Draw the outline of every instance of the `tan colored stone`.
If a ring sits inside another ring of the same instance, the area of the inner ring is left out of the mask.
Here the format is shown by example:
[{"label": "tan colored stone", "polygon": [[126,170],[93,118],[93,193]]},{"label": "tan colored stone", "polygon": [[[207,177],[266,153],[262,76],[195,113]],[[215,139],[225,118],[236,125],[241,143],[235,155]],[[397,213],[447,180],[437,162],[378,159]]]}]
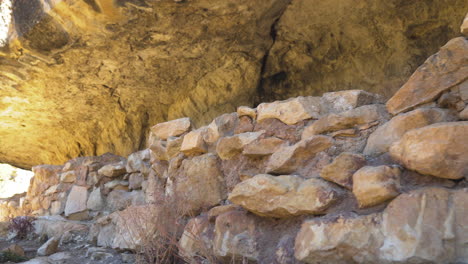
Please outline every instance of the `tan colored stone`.
[{"label": "tan colored stone", "polygon": [[213,208],[209,210],[207,215],[210,221],[215,219],[220,215],[230,211],[236,210],[240,210],[242,207],[238,205],[232,204],[227,204],[229,205],[224,205],[213,207]]},{"label": "tan colored stone", "polygon": [[151,128],[151,132],[158,138],[164,140],[172,136],[179,136],[186,132],[188,132],[192,126],[190,118],[182,118],[174,120],[173,120],[166,122],[157,124]]},{"label": "tan colored stone", "polygon": [[434,108],[420,108],[409,112],[396,116],[386,123],[381,126],[369,136],[366,146],[363,153],[366,155],[378,155],[387,152],[391,145],[395,142],[401,139],[402,136],[408,131],[413,129],[423,127],[435,123],[453,121],[457,119],[455,113],[444,109]]},{"label": "tan colored stone", "polygon": [[459,37],[451,40],[436,53],[428,59],[416,71],[392,98],[390,98],[386,105],[389,112],[394,115],[410,110],[412,108],[433,100],[443,92],[465,80],[468,75],[468,40],[463,37]]},{"label": "tan colored stone", "polygon": [[462,120],[467,120],[468,122],[468,104],[464,109],[464,110],[459,113],[459,118]]},{"label": "tan colored stone", "polygon": [[369,123],[380,120],[385,120],[388,118],[388,114],[385,109],[384,105],[377,104],[375,105],[367,105],[363,106],[340,113],[336,114],[330,114],[323,117],[313,123],[309,126],[305,128],[302,134],[303,139],[310,137],[314,135],[346,129],[351,128],[355,126]]},{"label": "tan colored stone", "polygon": [[60,214],[64,213],[65,207],[65,202],[63,201],[55,201],[51,203],[50,210],[50,214],[53,215],[62,215]]},{"label": "tan colored stone", "polygon": [[242,153],[243,150],[246,145],[251,143],[259,138],[264,132],[263,130],[258,132],[249,132],[233,135],[235,136],[221,138],[216,147],[216,151],[218,155],[221,159],[226,160],[231,158],[238,154]]},{"label": "tan colored stone", "polygon": [[141,151],[133,153],[128,156],[128,159],[126,165],[126,169],[127,173],[140,172],[146,174],[148,174],[150,169],[150,163],[149,165],[150,157],[150,149],[146,149]]},{"label": "tan colored stone", "polygon": [[333,139],[328,136],[313,136],[302,140],[295,144],[291,146],[283,146],[276,152],[272,154],[269,160],[267,165],[266,172],[269,173],[288,174],[293,172],[307,160],[314,157],[318,153],[331,147],[333,143]]},{"label": "tan colored stone", "polygon": [[[442,188],[427,188],[400,195],[388,205],[383,214],[383,221],[381,229],[385,237],[384,243],[380,250],[383,259],[390,262],[405,263],[409,262],[420,263],[462,263],[467,261],[466,226],[462,226],[466,222],[466,218],[459,218],[466,216],[466,205],[468,201],[467,189],[452,191]],[[464,202],[465,206],[459,206]]]},{"label": "tan colored stone", "polygon": [[117,177],[122,175],[126,173],[126,167],[124,162],[118,162],[120,163],[115,163],[106,165],[101,168],[98,170],[98,174],[100,174],[109,177]]},{"label": "tan colored stone", "polygon": [[17,244],[13,244],[11,245],[5,249],[1,250],[4,252],[10,252],[18,256],[26,257],[25,256],[25,252],[23,248],[19,245]]},{"label": "tan colored stone", "polygon": [[190,212],[197,212],[203,208],[208,208],[218,204],[221,201],[227,197],[224,178],[219,166],[218,161],[216,156],[212,154],[205,154],[200,156],[196,156],[190,159],[184,159],[181,163],[180,168],[171,175],[168,180],[169,182],[166,186],[166,194],[171,195],[177,195],[180,204],[178,206],[185,211]]},{"label": "tan colored stone", "polygon": [[241,106],[237,108],[237,113],[239,117],[246,116],[250,117],[252,120],[256,120],[257,114],[257,113],[256,109],[251,108],[246,106]]},{"label": "tan colored stone", "polygon": [[182,144],[180,150],[182,152],[186,155],[189,156],[199,155],[207,152],[207,147],[203,138],[206,131],[207,130],[202,128],[202,129],[195,130],[190,132],[184,136]]},{"label": "tan colored stone", "polygon": [[390,149],[390,155],[408,169],[414,170],[420,173],[448,179],[459,179],[468,175],[468,140],[468,121],[463,121],[459,122],[439,123],[412,130],[406,133],[401,140],[393,144]]},{"label": "tan colored stone", "polygon": [[235,128],[239,122],[238,115],[235,113],[231,113],[229,114],[224,114],[214,119],[207,127],[206,133],[204,134],[204,138],[205,142],[210,143],[214,143],[222,137],[229,136],[233,135]]},{"label": "tan colored stone", "polygon": [[73,186],[68,196],[67,201],[65,207],[65,215],[68,216],[72,214],[84,211],[87,209],[86,205],[88,196],[86,187],[77,186]]},{"label": "tan colored stone", "polygon": [[360,208],[370,207],[377,205],[395,197],[399,195],[399,178],[401,173],[400,168],[383,165],[378,167],[367,166],[360,169],[353,174],[353,187],[352,189],[353,193],[357,199]]},{"label": "tan colored stone", "polygon": [[114,180],[109,182],[108,182],[104,184],[104,188],[108,190],[118,189],[119,190],[128,190],[129,183],[128,181],[120,180]]},{"label": "tan colored stone", "polygon": [[56,237],[52,237],[37,250],[37,255],[40,256],[48,256],[53,254],[57,252],[58,247],[60,239]]},{"label": "tan colored stone", "polygon": [[382,102],[381,96],[374,94],[361,90],[347,90],[343,91],[324,93],[321,98],[322,113],[339,113],[343,112],[365,105],[380,103]]},{"label": "tan colored stone", "polygon": [[338,198],[338,194],[328,182],[318,179],[304,179],[298,176],[273,176],[265,174],[261,174],[242,182],[235,186],[228,199],[235,204],[240,205],[246,209],[258,215],[279,218],[310,214],[321,214]]},{"label": "tan colored stone", "polygon": [[210,253],[214,234],[214,226],[210,222],[206,216],[199,216],[189,220],[179,241],[179,251],[182,256],[192,260],[196,256],[202,256]]},{"label": "tan colored stone", "polygon": [[458,86],[460,97],[462,100],[468,103],[468,80],[467,80],[458,85]]},{"label": "tan colored stone", "polygon": [[468,37],[468,12],[464,19],[461,26],[460,27],[460,32],[467,37]]},{"label": "tan colored stone", "polygon": [[213,242],[213,249],[216,256],[229,260],[246,259],[254,261],[258,260],[261,250],[258,240],[258,234],[257,230],[258,228],[254,217],[242,211],[231,211],[221,215],[216,218],[215,227],[215,236]]},{"label": "tan colored stone", "polygon": [[122,210],[128,207],[133,206],[139,206],[145,204],[145,194],[141,190],[129,192],[125,190],[115,189],[109,193],[106,199],[106,205],[105,209],[111,212]]},{"label": "tan colored stone", "polygon": [[76,176],[75,171],[69,171],[62,173],[60,176],[60,180],[61,182],[70,183],[74,183],[76,179]]},{"label": "tan colored stone", "polygon": [[272,103],[263,103],[257,106],[257,121],[260,122],[265,119],[274,118],[281,120],[284,124],[292,125],[297,123],[303,120],[310,119],[315,119],[319,118],[320,112],[320,97],[313,97],[301,97],[293,98],[283,101],[276,101]]},{"label": "tan colored stone", "polygon": [[328,263],[346,264],[349,263],[387,263],[379,260],[379,248],[383,242],[383,237],[380,231],[382,218],[380,214],[372,214],[367,216],[347,217],[340,217],[334,220],[314,220],[304,222],[295,240],[295,257],[300,261],[311,264]]},{"label": "tan colored stone", "polygon": [[320,175],[323,178],[329,181],[331,181],[349,189],[352,189],[352,184],[353,174],[362,167],[366,165],[366,160],[364,156],[359,154],[344,152],[338,156],[334,159],[332,163],[327,165],[321,170]]},{"label": "tan colored stone", "polygon": [[251,157],[258,157],[267,156],[272,154],[278,150],[285,142],[284,140],[274,137],[268,137],[270,138],[265,138],[254,141],[250,143],[245,146],[243,151],[242,152],[243,155]]}]

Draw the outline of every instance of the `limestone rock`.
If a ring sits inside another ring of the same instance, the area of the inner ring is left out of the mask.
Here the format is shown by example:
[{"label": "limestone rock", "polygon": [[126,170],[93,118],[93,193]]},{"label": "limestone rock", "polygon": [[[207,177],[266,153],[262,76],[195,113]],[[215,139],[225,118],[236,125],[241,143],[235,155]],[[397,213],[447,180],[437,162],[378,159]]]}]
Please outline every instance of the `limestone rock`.
[{"label": "limestone rock", "polygon": [[463,35],[468,36],[468,12],[464,19],[461,26],[460,27],[460,31]]},{"label": "limestone rock", "polygon": [[140,172],[145,174],[149,174],[150,166],[149,162],[150,160],[150,149],[146,149],[141,151],[133,153],[129,155],[126,166],[126,171],[127,173]]},{"label": "limestone rock", "polygon": [[166,122],[160,123],[156,125],[151,128],[151,131],[154,135],[155,136],[160,139],[165,140],[170,137],[174,137],[182,135],[184,133],[189,131],[192,125],[191,122],[190,118],[181,118],[179,119],[178,119]]},{"label": "limestone rock", "polygon": [[141,191],[134,191],[130,192],[123,190],[112,190],[108,195],[106,201],[106,209],[111,212],[119,211],[131,206],[139,206],[145,204],[145,194]]},{"label": "limestone rock", "polygon": [[387,103],[387,108],[390,113],[394,115],[407,111],[416,106],[432,101],[443,92],[460,83],[465,80],[468,75],[468,40],[462,37],[450,40],[447,44],[441,48],[439,52],[427,59],[425,63],[417,69],[407,82]]},{"label": "limestone rock", "polygon": [[189,220],[179,241],[179,251],[183,257],[192,258],[192,259],[196,256],[203,256],[203,254],[207,254],[211,251],[212,243],[214,236],[214,230],[213,226],[210,222],[206,216],[199,216]]},{"label": "limestone rock", "polygon": [[388,118],[388,114],[385,109],[384,105],[376,104],[378,105],[367,105],[363,106],[340,113],[336,114],[330,114],[323,117],[316,121],[306,128],[304,130],[302,134],[302,139],[306,138],[323,133],[351,128],[355,126],[370,123],[377,121],[385,120]]},{"label": "limestone rock", "polygon": [[[452,191],[442,188],[429,188],[401,195],[391,202],[387,207],[383,215],[382,231],[385,237],[384,243],[381,248],[382,258],[388,261],[404,263],[412,261],[416,263],[462,263],[468,260],[466,240],[466,204],[468,197],[466,189]],[[461,204],[465,203],[465,209]]]},{"label": "limestone rock", "polygon": [[237,108],[237,113],[239,117],[246,116],[250,117],[252,120],[256,120],[257,113],[256,109],[251,108],[246,106],[241,106]]},{"label": "limestone rock", "polygon": [[120,176],[126,173],[126,167],[124,162],[118,162],[120,163],[109,164],[104,166],[98,170],[98,173],[105,176],[110,177],[115,177]]},{"label": "limestone rock", "polygon": [[353,176],[353,186],[352,190],[361,208],[370,207],[381,203],[398,196],[399,192],[398,188],[399,186],[399,178],[401,173],[400,168],[383,165],[375,167],[366,166],[358,170]]},{"label": "limestone rock", "polygon": [[393,144],[390,149],[390,153],[393,158],[409,169],[414,170],[420,173],[448,179],[459,179],[468,175],[468,143],[466,139],[468,136],[468,121],[462,121],[460,122],[438,123],[421,128],[412,130],[406,133],[401,140]]},{"label": "limestone rock", "polygon": [[131,173],[129,177],[129,189],[131,190],[140,189],[144,180],[144,175],[140,173]]},{"label": "limestone rock", "polygon": [[213,243],[213,248],[216,256],[228,259],[229,260],[246,258],[253,261],[257,260],[260,254],[261,248],[259,247],[258,240],[257,225],[254,217],[242,211],[231,211],[221,215],[216,218],[215,227],[215,235]]},{"label": "limestone rock", "polygon": [[464,120],[468,121],[468,106],[466,106],[463,111],[462,110],[459,114],[459,118],[462,120]]},{"label": "limestone rock", "polygon": [[113,190],[122,190],[126,191],[130,188],[128,188],[129,184],[128,181],[120,180],[115,180],[108,182],[104,184],[105,191],[106,190],[108,191]]},{"label": "limestone rock", "polygon": [[73,186],[68,196],[67,201],[65,207],[65,215],[68,216],[72,214],[84,211],[88,208],[86,205],[88,196],[86,187],[78,186]]},{"label": "limestone rock", "polygon": [[306,180],[298,176],[274,176],[263,174],[241,182],[237,185],[230,194],[228,199],[232,202],[239,205],[256,214],[270,217],[281,218],[309,214],[322,214],[338,197],[338,193],[333,189],[331,185],[324,181],[319,179],[310,179]]},{"label": "limestone rock", "polygon": [[300,165],[308,159],[312,158],[318,153],[331,147],[333,143],[333,139],[329,137],[320,135],[306,138],[291,146],[285,146],[281,147],[278,151],[271,155],[265,172],[269,173],[286,174],[294,172]]},{"label": "limestone rock", "polygon": [[180,204],[178,206],[188,212],[196,212],[203,208],[211,207],[217,204],[222,200],[226,198],[226,189],[223,175],[219,167],[217,157],[212,154],[205,154],[200,156],[196,156],[190,159],[183,160],[178,170],[170,178],[173,183],[172,185],[166,186],[166,193],[178,196]]},{"label": "limestone rock", "polygon": [[353,188],[352,187],[353,179],[353,174],[362,167],[366,165],[366,160],[364,156],[360,154],[344,152],[338,156],[334,159],[332,163],[327,165],[321,170],[320,175],[323,178],[329,181],[331,181],[349,189]]},{"label": "limestone rock", "polygon": [[284,140],[274,137],[269,137],[267,138],[259,139],[250,143],[245,146],[243,151],[242,152],[243,155],[251,157],[258,157],[267,156],[272,154],[276,152],[285,142]]},{"label": "limestone rock", "polygon": [[58,247],[59,243],[59,239],[55,237],[52,237],[37,250],[37,255],[40,256],[48,256],[53,254],[57,252]]},{"label": "limestone rock", "polygon": [[210,143],[214,143],[222,137],[228,136],[232,135],[236,126],[239,122],[237,113],[232,113],[230,114],[224,114],[214,119],[207,127],[206,133],[204,134],[204,138],[205,142]]},{"label": "limestone rock", "polygon": [[260,131],[258,132],[249,132],[233,135],[235,136],[221,138],[216,147],[216,151],[219,157],[224,160],[229,159],[242,152],[244,147],[249,144],[258,139],[265,131]]},{"label": "limestone rock", "polygon": [[370,214],[372,215],[350,218],[340,217],[331,221],[312,220],[304,222],[296,238],[295,245],[295,257],[299,260],[309,264],[330,263],[337,263],[341,264],[352,263],[386,263],[379,261],[379,248],[383,242],[383,237],[380,231],[382,218],[380,214]]},{"label": "limestone rock", "polygon": [[76,179],[76,176],[75,171],[69,171],[62,173],[60,176],[60,180],[61,182],[70,183],[74,183]]},{"label": "limestone rock", "polygon": [[207,149],[206,144],[203,138],[206,131],[207,130],[202,128],[202,129],[195,130],[190,132],[184,136],[182,144],[180,150],[182,152],[186,155],[188,156],[199,155],[207,152]]},{"label": "limestone rock", "polygon": [[321,98],[321,107],[323,113],[339,113],[347,111],[361,106],[379,103],[381,102],[380,96],[361,90],[347,90],[343,91],[324,93]]},{"label": "limestone rock", "polygon": [[434,123],[455,121],[456,117],[454,113],[447,110],[436,108],[420,108],[410,112],[396,116],[386,123],[381,126],[369,136],[364,152],[365,155],[378,155],[387,152],[392,144],[400,139],[408,131],[416,128],[420,128]]},{"label": "limestone rock", "polygon": [[265,119],[274,118],[281,120],[284,124],[292,125],[306,119],[317,119],[320,114],[320,97],[304,97],[300,96],[302,97],[293,98],[283,101],[278,101],[271,103],[263,103],[257,106],[257,111],[258,115],[257,117],[257,121],[260,122]]},{"label": "limestone rock", "polygon": [[87,209],[95,211],[99,211],[103,209],[105,204],[104,205],[104,200],[102,196],[100,188],[97,188],[91,192],[87,201]]}]

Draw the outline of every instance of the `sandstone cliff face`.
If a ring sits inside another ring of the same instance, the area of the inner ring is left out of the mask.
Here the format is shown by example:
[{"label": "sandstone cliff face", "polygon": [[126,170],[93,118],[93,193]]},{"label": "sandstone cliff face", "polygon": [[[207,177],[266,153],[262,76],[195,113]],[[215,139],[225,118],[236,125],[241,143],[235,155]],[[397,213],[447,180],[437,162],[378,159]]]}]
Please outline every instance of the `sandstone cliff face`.
[{"label": "sandstone cliff face", "polygon": [[305,94],[313,95],[332,90],[362,89],[380,92],[395,91],[418,65],[457,32],[467,6],[466,1],[420,1],[416,4],[405,1],[327,1],[305,0],[225,1],[204,0],[190,1],[97,0],[35,1],[15,0],[13,6],[13,22],[10,29],[10,43],[1,49],[0,82],[0,161],[23,167],[44,163],[59,164],[75,156],[98,155],[108,152],[124,155],[145,147],[149,125],[186,116],[190,116],[197,127],[221,113],[232,111],[241,105],[253,105],[259,102]]}]

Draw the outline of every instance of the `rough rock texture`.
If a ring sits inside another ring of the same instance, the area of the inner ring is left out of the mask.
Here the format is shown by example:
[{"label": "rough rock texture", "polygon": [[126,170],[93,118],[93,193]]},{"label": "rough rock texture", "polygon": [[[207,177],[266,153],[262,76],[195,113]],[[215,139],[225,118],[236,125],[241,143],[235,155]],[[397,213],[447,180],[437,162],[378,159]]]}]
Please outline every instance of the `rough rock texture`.
[{"label": "rough rock texture", "polygon": [[343,152],[333,160],[333,162],[325,166],[321,171],[320,176],[325,179],[350,189],[352,188],[353,178],[353,174],[362,167],[366,164],[366,160],[364,156],[360,154],[353,153]]},{"label": "rough rock texture", "polygon": [[418,65],[446,41],[458,34],[460,24],[468,6],[464,0],[448,0],[408,2],[399,0],[367,2],[335,0],[331,1],[307,0],[271,0],[256,2],[246,0],[158,1],[131,0],[69,1],[16,0],[9,42],[1,51],[0,81],[2,86],[0,108],[0,160],[22,167],[44,163],[57,164],[76,156],[99,155],[108,151],[122,155],[144,148],[149,125],[190,115],[198,126],[220,113],[234,111],[239,106],[303,95],[318,95],[325,91],[352,89],[394,92]]},{"label": "rough rock texture", "polygon": [[236,186],[231,193],[228,198],[233,203],[240,205],[250,211],[262,216],[275,217],[277,218],[295,216],[307,214],[322,214],[332,203],[338,199],[338,194],[329,183],[319,179],[310,179],[306,180],[298,176],[273,176],[265,174],[261,174],[244,181]]},{"label": "rough rock texture", "polygon": [[468,78],[468,40],[463,37],[459,37],[451,40],[441,48],[439,52],[433,55],[422,65],[416,71],[405,84],[387,103],[387,109],[392,114],[397,114],[408,110],[419,105],[432,101],[443,92],[464,81]]},{"label": "rough rock texture", "polygon": [[390,152],[393,158],[402,163],[405,167],[423,174],[426,174],[442,178],[453,179],[460,179],[468,175],[468,140],[468,121],[439,123],[417,129],[411,130],[404,135],[401,140],[392,145]]}]

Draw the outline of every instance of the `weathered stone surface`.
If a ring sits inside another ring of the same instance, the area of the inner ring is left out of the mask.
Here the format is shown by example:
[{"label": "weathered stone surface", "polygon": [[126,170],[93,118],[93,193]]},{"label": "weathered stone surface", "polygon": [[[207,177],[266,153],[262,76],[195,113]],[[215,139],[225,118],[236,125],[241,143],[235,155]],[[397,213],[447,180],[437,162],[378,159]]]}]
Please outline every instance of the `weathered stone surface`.
[{"label": "weathered stone surface", "polygon": [[216,156],[212,154],[205,154],[200,156],[196,156],[190,159],[183,160],[179,168],[170,178],[172,185],[166,186],[166,193],[172,196],[176,194],[181,204],[177,205],[179,206],[188,212],[196,212],[203,208],[208,208],[217,204],[227,196],[224,178],[218,164],[218,160]]},{"label": "weathered stone surface", "polygon": [[108,195],[106,201],[106,209],[111,212],[122,210],[130,206],[139,206],[145,204],[145,194],[141,191],[134,191],[130,192],[123,190],[112,190]]},{"label": "weathered stone surface", "polygon": [[235,112],[230,114],[224,114],[214,119],[207,127],[204,137],[205,142],[210,143],[215,143],[219,138],[232,135],[237,124],[239,123],[238,116]]},{"label": "weathered stone surface", "polygon": [[104,184],[104,189],[108,191],[113,190],[123,190],[128,191],[129,182],[128,181],[120,180],[114,180],[109,182],[108,182]]},{"label": "weathered stone surface", "polygon": [[273,100],[301,95],[320,95],[325,92],[349,89],[360,89],[381,94],[389,97],[398,90],[420,64],[449,40],[460,35],[460,23],[465,15],[467,4],[464,0],[444,1],[427,1],[417,2],[399,1],[357,2],[353,0],[335,0],[327,1],[305,0],[294,0],[287,8],[275,28],[276,37],[265,67],[261,88],[266,100]]},{"label": "weathered stone surface", "polygon": [[34,233],[39,236],[56,237],[62,237],[65,233],[70,232],[75,232],[82,231],[87,232],[89,228],[86,224],[69,221],[60,216],[40,216],[33,222],[34,226]]},{"label": "weathered stone surface", "polygon": [[365,155],[378,155],[387,152],[390,146],[397,141],[408,131],[413,129],[423,127],[435,123],[453,121],[457,119],[455,113],[447,110],[436,108],[420,108],[410,112],[396,116],[386,123],[381,126],[369,136],[364,152]]},{"label": "weathered stone surface", "polygon": [[118,162],[120,163],[109,164],[104,166],[98,170],[98,173],[105,176],[110,177],[115,177],[120,176],[126,173],[126,167],[124,162]]},{"label": "weathered stone surface", "polygon": [[76,176],[75,171],[68,171],[61,174],[60,175],[60,180],[61,182],[70,183],[74,183],[76,179]]},{"label": "weathered stone surface", "polygon": [[401,140],[392,145],[390,149],[390,153],[393,158],[409,169],[414,170],[422,174],[426,174],[442,178],[453,179],[459,179],[468,175],[468,141],[465,139],[468,138],[468,121],[462,121],[460,122],[438,123],[421,128],[412,130],[406,133]]},{"label": "weathered stone surface", "polygon": [[324,93],[321,98],[321,105],[322,113],[338,113],[347,111],[361,106],[379,103],[382,101],[379,95],[374,94],[361,90],[347,90],[343,91]]},{"label": "weathered stone surface", "polygon": [[353,175],[353,187],[352,189],[353,193],[356,197],[360,207],[363,208],[377,205],[395,197],[399,194],[399,178],[401,173],[400,168],[383,165],[378,167],[366,166],[360,169]]},{"label": "weathered stone surface", "polygon": [[412,75],[408,81],[386,104],[389,112],[394,115],[408,110],[419,105],[432,101],[444,91],[449,89],[465,80],[468,75],[468,40],[462,37],[450,40],[447,44],[441,48],[439,52],[427,59],[425,63],[418,68],[416,72]]},{"label": "weathered stone surface", "polygon": [[250,143],[245,146],[242,152],[243,155],[251,157],[258,157],[267,156],[272,154],[278,150],[285,142],[284,140],[274,137],[267,137],[269,138],[265,138],[254,141]]},{"label": "weathered stone surface", "polygon": [[[468,200],[467,189],[452,191],[441,188],[428,188],[401,195],[389,204],[383,215],[382,231],[385,237],[384,243],[380,250],[384,260],[403,263],[411,261],[417,263],[462,263],[468,261],[466,238],[466,204]],[[465,202],[465,206],[460,205]]]},{"label": "weathered stone surface", "polygon": [[10,252],[18,256],[26,257],[25,256],[25,252],[23,248],[19,245],[17,244],[13,244],[8,247],[2,250],[4,252]]},{"label": "weathered stone surface", "polygon": [[142,187],[142,184],[144,180],[144,175],[140,173],[131,173],[129,177],[129,188],[130,190],[139,189]]},{"label": "weathered stone surface", "polygon": [[326,180],[331,181],[349,189],[353,188],[352,187],[353,179],[353,174],[362,167],[366,165],[366,160],[364,156],[360,154],[345,152],[343,152],[333,160],[333,162],[325,166],[320,172],[320,176]]},{"label": "weathered stone surface", "polygon": [[191,122],[190,118],[181,118],[179,119],[173,120],[166,122],[160,123],[152,127],[151,130],[154,136],[160,139],[165,140],[170,137],[174,137],[182,135],[184,133],[189,131],[191,127]]},{"label": "weathered stone surface", "polygon": [[331,147],[333,143],[333,139],[329,137],[325,136],[313,136],[302,140],[295,144],[291,146],[285,146],[281,147],[278,151],[271,155],[266,169],[266,173],[288,174],[293,172],[307,160],[314,157],[318,153]]},{"label": "weathered stone surface", "polygon": [[460,27],[460,31],[463,35],[468,36],[468,12],[464,19],[462,25]]},{"label": "weathered stone surface", "polygon": [[87,201],[87,209],[95,211],[99,211],[103,209],[105,205],[105,202],[101,193],[101,192],[100,188],[97,188],[91,192]]},{"label": "weathered stone surface", "polygon": [[228,199],[232,202],[239,205],[256,214],[270,217],[281,218],[309,214],[321,214],[338,198],[338,194],[331,185],[324,181],[319,179],[310,179],[306,180],[298,176],[273,176],[265,174],[261,174],[238,184],[230,194]]},{"label": "weathered stone surface", "polygon": [[316,121],[306,128],[304,130],[302,134],[302,139],[306,138],[323,133],[351,128],[355,126],[374,122],[375,121],[384,121],[388,118],[388,114],[385,109],[385,105],[377,104],[375,105],[367,105],[363,106],[340,113],[336,114],[330,114],[323,117]]},{"label": "weathered stone surface", "polygon": [[203,138],[205,133],[206,133],[206,129],[204,128],[200,128],[202,129],[195,130],[190,132],[184,136],[180,150],[182,152],[186,155],[189,156],[199,155],[207,152],[207,147],[205,142]]},{"label": "weathered stone surface", "polygon": [[256,120],[257,113],[256,109],[251,108],[246,106],[241,106],[237,108],[237,113],[239,117],[246,116],[250,117],[252,120]]},{"label": "weathered stone surface", "polygon": [[261,249],[258,243],[258,232],[256,232],[257,228],[255,218],[245,212],[239,211],[231,211],[221,215],[216,218],[215,227],[215,237],[213,243],[213,248],[216,255],[223,258],[231,259],[246,258],[250,260],[257,260],[260,254]]},{"label": "weathered stone surface", "polygon": [[196,256],[203,256],[207,254],[211,253],[212,243],[214,236],[214,226],[210,222],[206,216],[199,216],[189,220],[179,241],[179,247],[180,253],[183,257],[192,258]]},{"label": "weathered stone surface", "polygon": [[34,172],[34,177],[32,178],[31,183],[28,189],[28,196],[33,197],[37,196],[44,193],[50,187],[59,183],[59,174],[62,169],[62,166],[44,165],[40,165],[32,168],[33,174]]},{"label": "weathered stone surface", "polygon": [[48,256],[53,254],[57,252],[58,247],[59,243],[59,238],[53,237],[52,237],[37,250],[37,255],[40,256]]},{"label": "weathered stone surface", "polygon": [[260,131],[258,132],[249,132],[233,135],[235,136],[221,138],[216,147],[216,151],[219,157],[224,160],[229,159],[242,152],[245,146],[251,143],[259,138],[265,131]]},{"label": "weathered stone surface", "polygon": [[265,119],[274,118],[281,120],[284,124],[292,125],[306,119],[317,119],[320,115],[320,97],[304,97],[300,96],[302,97],[293,98],[283,101],[278,101],[271,103],[263,103],[257,106],[257,121],[260,122]]},{"label": "weathered stone surface", "polygon": [[126,165],[126,170],[128,173],[139,172],[146,174],[149,174],[150,166],[149,162],[150,160],[150,152],[149,148],[144,150],[140,151],[130,154],[128,158]]},{"label": "weathered stone surface", "polygon": [[383,242],[383,237],[380,231],[381,215],[377,214],[370,214],[372,215],[350,218],[340,217],[334,220],[330,221],[313,220],[304,222],[295,240],[295,258],[306,263],[338,263],[342,264],[349,263],[386,263],[384,262],[379,262],[379,248]]},{"label": "weathered stone surface", "polygon": [[86,205],[88,196],[86,187],[77,186],[73,186],[68,196],[67,201],[65,207],[65,215],[68,216],[72,214],[84,211],[87,209]]},{"label": "weathered stone surface", "polygon": [[464,110],[459,113],[459,118],[462,120],[468,120],[468,104],[464,109]]}]

